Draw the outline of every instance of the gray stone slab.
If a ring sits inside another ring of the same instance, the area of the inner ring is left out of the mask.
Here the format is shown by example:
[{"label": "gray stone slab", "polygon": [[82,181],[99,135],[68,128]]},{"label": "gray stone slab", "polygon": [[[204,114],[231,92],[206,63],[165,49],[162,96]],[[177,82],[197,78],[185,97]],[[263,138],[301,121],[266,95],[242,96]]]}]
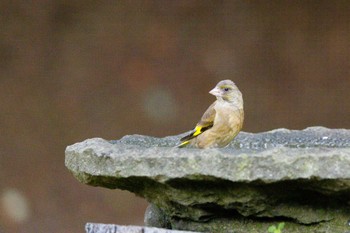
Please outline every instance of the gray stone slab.
[{"label": "gray stone slab", "polygon": [[87,223],[85,226],[86,233],[196,233],[192,231],[182,231],[165,229],[152,227],[132,226],[127,226],[111,224],[90,223]]},{"label": "gray stone slab", "polygon": [[[169,224],[174,228],[204,231],[212,231],[216,228],[210,222],[223,227],[224,232],[239,226],[244,233],[246,225],[237,224],[248,219],[256,224],[256,219],[286,219],[295,225],[304,224],[316,227],[323,226],[320,232],[325,228],[324,223],[332,222],[332,226],[341,228],[348,227],[345,223],[349,220],[350,210],[350,131],[343,129],[329,129],[322,127],[313,127],[303,130],[294,130],[280,129],[256,134],[241,132],[227,148],[202,150],[187,148],[179,149],[174,147],[182,135],[160,138],[138,135],[131,135],[115,141],[109,141],[99,138],[89,139],[66,148],[66,166],[80,182],[91,185],[128,190],[145,198],[156,207],[150,213],[156,213],[157,207],[165,216],[158,215],[155,221],[151,214],[147,218],[150,226],[163,226]],[[229,219],[235,219],[236,223],[232,225]],[[255,225],[248,228],[254,233]],[[304,228],[301,232],[308,232]]]}]

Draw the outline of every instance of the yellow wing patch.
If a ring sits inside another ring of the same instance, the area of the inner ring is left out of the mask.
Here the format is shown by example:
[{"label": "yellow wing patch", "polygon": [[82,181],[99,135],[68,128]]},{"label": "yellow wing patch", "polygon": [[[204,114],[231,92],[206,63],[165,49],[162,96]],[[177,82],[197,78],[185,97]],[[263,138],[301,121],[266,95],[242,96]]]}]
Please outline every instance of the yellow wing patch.
[{"label": "yellow wing patch", "polygon": [[202,131],[202,127],[200,126],[196,126],[195,131],[193,134],[194,137],[197,136],[202,133],[201,129]]},{"label": "yellow wing patch", "polygon": [[211,128],[213,125],[216,112],[214,108],[216,102],[212,103],[203,115],[201,119],[195,128],[194,131],[184,137],[180,139],[181,144],[178,147],[182,148],[183,147],[190,143],[190,140],[196,137],[201,134],[205,131]]},{"label": "yellow wing patch", "polygon": [[195,131],[186,136],[180,139],[181,143],[178,147],[181,148],[185,146],[190,143],[190,140],[196,137],[201,134],[205,131],[212,127],[212,125],[211,125],[204,127],[200,126],[196,126]]}]

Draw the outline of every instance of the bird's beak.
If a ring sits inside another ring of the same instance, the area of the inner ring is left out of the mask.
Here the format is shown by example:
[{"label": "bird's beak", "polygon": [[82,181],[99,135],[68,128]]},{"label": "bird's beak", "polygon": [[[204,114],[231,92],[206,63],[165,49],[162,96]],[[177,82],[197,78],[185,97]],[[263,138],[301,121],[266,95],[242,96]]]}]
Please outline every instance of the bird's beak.
[{"label": "bird's beak", "polygon": [[220,90],[216,87],[209,92],[209,93],[215,96],[221,96],[221,94]]}]

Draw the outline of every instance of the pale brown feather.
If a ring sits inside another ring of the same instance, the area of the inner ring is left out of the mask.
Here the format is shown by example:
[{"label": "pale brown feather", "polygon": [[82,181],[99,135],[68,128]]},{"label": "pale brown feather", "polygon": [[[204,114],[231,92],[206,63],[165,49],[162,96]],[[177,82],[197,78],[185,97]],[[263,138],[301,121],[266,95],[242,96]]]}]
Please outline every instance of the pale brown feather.
[{"label": "pale brown feather", "polygon": [[197,126],[204,127],[212,126],[213,125],[216,113],[215,108],[214,110],[215,103],[215,102],[211,104],[205,112],[200,120],[197,124]]}]

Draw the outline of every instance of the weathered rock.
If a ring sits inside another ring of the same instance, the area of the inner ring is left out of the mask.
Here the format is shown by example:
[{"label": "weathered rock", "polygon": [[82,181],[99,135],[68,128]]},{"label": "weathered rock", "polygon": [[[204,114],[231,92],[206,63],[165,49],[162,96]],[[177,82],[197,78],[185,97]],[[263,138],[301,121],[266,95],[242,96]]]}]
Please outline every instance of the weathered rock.
[{"label": "weathered rock", "polygon": [[153,204],[151,204],[146,208],[144,220],[146,226],[156,227],[169,229],[170,227],[171,229],[171,223],[169,217],[159,208]]},{"label": "weathered rock", "polygon": [[85,227],[86,233],[196,233],[192,231],[191,232],[187,231],[181,231],[164,229],[152,227],[129,226],[125,226],[110,224],[87,223]]},{"label": "weathered rock", "polygon": [[[181,135],[163,138],[156,138],[137,135],[124,137],[117,141],[108,141],[98,138],[88,140],[66,147],[66,165],[78,180],[89,185],[123,189],[133,192],[159,207],[165,214],[173,229],[183,229],[203,231],[228,232],[260,232],[274,222],[287,221],[286,228],[298,232],[343,232],[350,229],[347,222],[350,218],[350,130],[333,130],[320,127],[312,127],[299,132],[282,129],[256,134],[242,132],[228,147],[221,149],[182,149],[174,148]],[[147,217],[149,225],[151,221],[152,217]]]}]

